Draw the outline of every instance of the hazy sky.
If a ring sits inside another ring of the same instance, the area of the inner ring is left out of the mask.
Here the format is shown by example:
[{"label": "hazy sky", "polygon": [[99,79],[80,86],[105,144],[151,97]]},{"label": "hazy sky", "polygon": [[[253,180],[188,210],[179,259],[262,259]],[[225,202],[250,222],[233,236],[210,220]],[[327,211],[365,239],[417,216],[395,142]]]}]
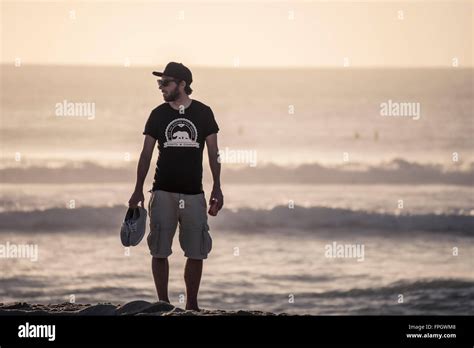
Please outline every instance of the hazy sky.
[{"label": "hazy sky", "polygon": [[343,66],[345,59],[352,66],[451,66],[454,57],[458,58],[459,66],[473,66],[473,1],[415,2],[320,2],[298,1],[285,2],[271,1],[208,2],[198,1],[177,2],[149,1],[17,2],[2,1],[1,14],[2,45],[1,63],[13,64],[16,58],[21,58],[22,64],[105,64],[122,65],[129,61],[131,65],[160,65],[173,60],[192,66],[257,66],[261,67],[290,66]]}]

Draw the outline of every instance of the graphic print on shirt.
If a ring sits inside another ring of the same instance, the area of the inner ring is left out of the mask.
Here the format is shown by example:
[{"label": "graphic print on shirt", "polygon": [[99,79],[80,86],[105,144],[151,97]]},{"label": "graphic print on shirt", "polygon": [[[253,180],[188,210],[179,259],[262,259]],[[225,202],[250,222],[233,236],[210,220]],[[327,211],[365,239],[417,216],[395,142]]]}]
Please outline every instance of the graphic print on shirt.
[{"label": "graphic print on shirt", "polygon": [[197,140],[198,135],[197,130],[194,124],[189,120],[185,118],[179,118],[170,122],[166,128],[165,132],[166,140],[163,147],[195,147],[199,148],[200,146]]}]

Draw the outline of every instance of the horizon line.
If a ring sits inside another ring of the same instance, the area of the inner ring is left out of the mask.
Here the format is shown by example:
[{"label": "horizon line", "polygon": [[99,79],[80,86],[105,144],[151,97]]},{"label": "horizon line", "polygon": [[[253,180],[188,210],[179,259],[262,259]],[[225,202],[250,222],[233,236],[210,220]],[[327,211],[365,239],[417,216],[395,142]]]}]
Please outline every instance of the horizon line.
[{"label": "horizon line", "polygon": [[[356,65],[352,66],[330,65],[292,66],[242,66],[220,65],[194,65],[188,64],[187,66],[194,69],[220,69],[237,70],[241,69],[248,70],[293,70],[326,69],[341,69],[339,70],[348,69],[422,69],[473,69],[474,65],[461,65],[456,67],[447,65],[414,66],[401,66],[391,65],[387,66],[379,65]],[[16,67],[14,62],[0,62],[0,67],[10,67],[14,68],[29,67],[49,67],[92,68],[96,67],[109,68],[124,68],[128,69],[132,68],[145,68],[158,69],[159,65],[138,64],[126,66],[122,64],[89,64],[67,63],[54,63],[50,64],[46,63],[21,63],[21,66]],[[166,63],[161,66],[165,67]]]}]

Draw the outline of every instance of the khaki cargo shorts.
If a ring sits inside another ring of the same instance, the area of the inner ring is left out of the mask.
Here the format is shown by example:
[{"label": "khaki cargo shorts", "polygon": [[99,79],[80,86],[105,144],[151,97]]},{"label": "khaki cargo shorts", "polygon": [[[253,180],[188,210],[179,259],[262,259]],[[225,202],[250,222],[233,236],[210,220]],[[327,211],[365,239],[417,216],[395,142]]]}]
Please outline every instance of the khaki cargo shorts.
[{"label": "khaki cargo shorts", "polygon": [[212,241],[207,220],[207,203],[204,193],[193,195],[169,192],[161,190],[152,191],[148,206],[150,221],[150,231],[147,238],[147,242],[152,256],[159,258],[166,258],[172,254],[172,245],[174,236],[179,222],[179,243],[186,257],[193,259],[206,259],[212,248]]}]

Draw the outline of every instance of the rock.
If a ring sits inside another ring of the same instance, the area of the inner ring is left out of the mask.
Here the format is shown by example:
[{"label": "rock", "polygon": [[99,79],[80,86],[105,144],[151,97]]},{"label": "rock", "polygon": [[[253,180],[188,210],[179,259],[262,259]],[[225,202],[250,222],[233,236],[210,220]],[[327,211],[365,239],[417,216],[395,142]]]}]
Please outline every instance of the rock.
[{"label": "rock", "polygon": [[25,302],[16,302],[12,304],[8,304],[2,305],[2,308],[0,309],[30,309],[31,307],[31,305]]},{"label": "rock", "polygon": [[170,316],[179,315],[184,312],[186,312],[183,309],[176,307],[174,309],[170,311],[163,314],[165,316]]},{"label": "rock", "polygon": [[153,313],[138,313],[134,316],[163,316],[165,312],[155,312]]},{"label": "rock", "polygon": [[183,309],[179,308],[176,308],[171,311],[164,313],[163,316],[178,316],[182,317],[195,316],[200,315],[200,312],[192,311],[187,311]]},{"label": "rock", "polygon": [[40,310],[31,311],[12,309],[6,310],[0,309],[0,316],[22,316],[26,315],[31,316],[49,316],[53,314],[49,312],[48,311]]},{"label": "rock", "polygon": [[140,300],[136,301],[133,301],[125,304],[121,306],[116,309],[116,314],[119,315],[134,315],[138,313],[142,312],[146,309],[152,306],[152,303],[145,301]]},{"label": "rock", "polygon": [[149,313],[164,312],[168,312],[176,308],[172,305],[166,302],[160,301],[153,304],[141,311],[143,313]]},{"label": "rock", "polygon": [[89,307],[88,307],[77,312],[78,315],[85,316],[112,316],[116,315],[116,306],[115,306],[111,304],[100,304]]},{"label": "rock", "polygon": [[[69,303],[51,304],[31,304],[23,302],[0,304],[0,316],[26,315],[31,316],[67,316],[71,315],[88,316],[103,316],[126,315],[153,316],[274,316],[278,315],[270,312],[247,310],[228,311],[215,309],[211,310],[202,309],[198,311],[185,310],[174,306],[168,303],[159,301],[154,303],[143,301],[134,301],[117,306],[110,303],[94,304],[73,304]],[[280,312],[279,316],[290,316],[290,314]]]}]

